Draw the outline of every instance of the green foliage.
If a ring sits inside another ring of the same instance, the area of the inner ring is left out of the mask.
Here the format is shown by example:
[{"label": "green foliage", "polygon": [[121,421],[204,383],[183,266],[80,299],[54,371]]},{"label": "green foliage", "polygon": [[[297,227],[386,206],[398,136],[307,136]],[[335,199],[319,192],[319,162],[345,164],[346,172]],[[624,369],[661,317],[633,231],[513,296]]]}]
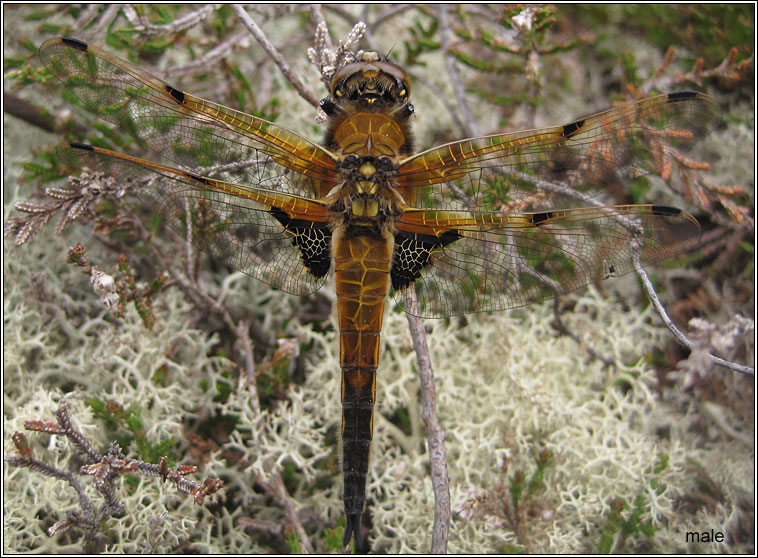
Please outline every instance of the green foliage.
[{"label": "green foliage", "polygon": [[638,70],[634,54],[630,52],[623,52],[621,58],[620,63],[624,71],[626,81],[631,84],[637,86],[640,84],[640,79],[637,74]]},{"label": "green foliage", "polygon": [[66,31],[66,27],[61,25],[51,24],[45,23],[40,26],[41,32],[52,35],[60,34]]},{"label": "green foliage", "polygon": [[747,4],[624,4],[623,9],[624,24],[644,32],[647,41],[663,49],[673,44],[680,44],[691,50],[695,55],[704,57],[709,65],[716,66],[726,57],[730,49],[735,45],[740,51],[742,56],[746,57],[753,51],[755,26],[753,5]]},{"label": "green foliage", "polygon": [[533,496],[539,492],[545,490],[544,478],[547,471],[553,464],[553,454],[548,450],[542,450],[536,459],[536,463],[537,467],[530,480],[528,487],[528,492],[529,496]]},{"label": "green foliage", "polygon": [[176,443],[171,438],[154,444],[147,438],[139,407],[135,404],[125,409],[113,401],[106,401],[96,397],[91,397],[86,400],[86,404],[92,409],[95,418],[103,421],[106,429],[113,434],[113,438],[121,448],[130,448],[133,442],[135,444],[139,458],[145,462],[157,464],[161,457],[168,456],[170,465],[174,464],[175,460],[170,454],[171,447]]},{"label": "green foliage", "polygon": [[158,57],[164,54],[168,49],[172,47],[173,43],[171,39],[163,37],[141,42],[139,46],[139,55],[141,59],[150,60]]},{"label": "green foliage", "polygon": [[[542,67],[552,63],[556,55],[572,51],[585,42],[581,37],[564,42],[556,42],[554,28],[558,22],[554,14],[555,8],[544,6],[505,6],[494,21],[480,23],[478,19],[462,19],[463,25],[454,27],[454,31],[461,40],[451,50],[451,54],[462,64],[488,77],[482,80],[486,87],[481,87],[478,80],[467,85],[468,90],[474,93],[487,102],[509,109],[527,104],[537,107],[545,101],[541,93]],[[514,17],[527,20],[529,24],[514,25]]]},{"label": "green foliage", "polygon": [[6,79],[15,83],[17,87],[25,86],[37,83],[45,83],[51,81],[51,73],[46,69],[40,68],[38,65],[30,63],[30,59],[34,60],[37,56],[29,55],[22,56],[16,56],[8,58],[4,58],[7,73],[5,75]]},{"label": "green foliage", "polygon": [[553,464],[553,455],[549,450],[544,449],[535,457],[536,468],[532,475],[528,480],[522,471],[517,471],[510,478],[510,485],[509,489],[514,509],[523,509],[530,500],[546,490],[544,479],[546,473]]},{"label": "green foliage", "polygon": [[437,38],[438,22],[436,18],[431,18],[425,27],[421,21],[416,21],[414,25],[408,29],[410,35],[410,39],[404,41],[405,51],[405,57],[404,61],[407,66],[417,65],[415,64],[424,65],[419,59],[423,53],[439,51],[441,44]]},{"label": "green foliage", "polygon": [[106,45],[116,51],[120,51],[129,47],[129,42],[139,36],[137,31],[132,29],[126,29],[120,28],[106,34]]},{"label": "green foliage", "polygon": [[155,384],[160,386],[164,386],[168,385],[169,373],[168,366],[164,364],[158,367],[153,374],[151,379]]},{"label": "green foliage", "polygon": [[220,380],[216,382],[217,395],[214,397],[214,401],[221,403],[225,402],[228,398],[231,393],[233,388],[231,384],[228,381]]},{"label": "green foliage", "polygon": [[[557,22],[554,16],[555,10],[554,6],[544,5],[535,6],[533,20],[531,25],[527,31],[526,42],[540,44],[546,40],[547,34]],[[499,21],[504,27],[514,29],[513,21],[515,16],[522,14],[525,8],[518,6],[504,6],[503,13]]]},{"label": "green foliage", "polygon": [[643,535],[648,538],[654,538],[656,530],[652,521],[642,521],[642,517],[648,510],[643,496],[637,496],[634,500],[634,505],[627,515],[623,513],[629,506],[623,498],[619,498],[611,502],[610,509],[605,525],[602,530],[597,552],[599,554],[609,554],[615,549],[620,550],[628,539],[636,535]]},{"label": "green foliage", "polygon": [[509,489],[514,507],[517,507],[522,498],[524,491],[527,486],[527,482],[522,471],[516,471],[513,476],[510,477],[510,487]]},{"label": "green foliage", "polygon": [[38,4],[32,11],[24,15],[23,18],[26,21],[43,21],[51,17],[55,13],[56,9],[49,7],[46,10],[44,4]]},{"label": "green foliage", "polygon": [[638,176],[627,182],[627,190],[633,203],[638,204],[643,203],[648,199],[647,195],[651,185],[650,180],[647,176]]},{"label": "green foliage", "polygon": [[748,263],[745,269],[745,274],[750,277],[753,273],[755,265],[755,246],[748,242],[742,242],[741,246],[744,252],[750,256]]},{"label": "green foliage", "polygon": [[398,407],[393,414],[389,419],[394,424],[403,432],[410,433],[412,427],[410,414],[407,408],[402,407]]},{"label": "green foliage", "polygon": [[230,5],[224,5],[217,10],[213,18],[211,18],[211,25],[215,34],[218,39],[223,39],[230,28],[234,27],[236,23],[235,17],[236,17]]},{"label": "green foliage", "polygon": [[35,55],[37,51],[37,47],[32,41],[28,40],[21,40],[19,44],[19,45],[30,53]]},{"label": "green foliage", "polygon": [[295,530],[288,527],[285,531],[285,537],[286,543],[289,548],[290,554],[303,554],[300,540]]},{"label": "green foliage", "polygon": [[[618,497],[611,500],[605,523],[601,530],[597,553],[602,554],[622,551],[631,538],[640,535],[652,540],[657,530],[651,519],[643,520],[643,517],[649,514],[650,504],[646,497],[646,490],[634,497],[631,509],[626,499]],[[666,486],[659,477],[669,469],[670,457],[665,454],[660,454],[655,464],[646,471],[645,476],[653,493],[660,496],[666,491]]]},{"label": "green foliage", "polygon": [[344,529],[345,519],[339,519],[336,527],[324,529],[324,541],[325,551],[328,553],[339,553],[343,550],[342,544],[342,540]]},{"label": "green foliage", "polygon": [[60,159],[57,150],[54,149],[49,151],[38,151],[35,156],[39,162],[35,162],[31,161],[23,163],[22,166],[26,174],[24,179],[30,182],[37,181],[44,183],[48,183],[60,180],[69,174]]},{"label": "green foliage", "polygon": [[477,57],[464,52],[455,51],[451,54],[461,63],[469,67],[482,72],[491,73],[503,73],[505,70],[503,66],[497,65],[490,61],[490,59]]},{"label": "green foliage", "polygon": [[26,63],[27,57],[23,56],[21,57],[5,57],[3,60],[3,64],[6,71],[9,69],[17,69],[22,67]]}]

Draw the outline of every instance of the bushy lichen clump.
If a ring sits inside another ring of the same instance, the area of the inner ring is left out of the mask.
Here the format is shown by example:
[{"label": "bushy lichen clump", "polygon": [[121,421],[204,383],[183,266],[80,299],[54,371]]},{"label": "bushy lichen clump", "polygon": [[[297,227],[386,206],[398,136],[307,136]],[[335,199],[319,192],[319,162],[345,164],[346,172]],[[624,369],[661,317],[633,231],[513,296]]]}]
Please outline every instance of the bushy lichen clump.
[{"label": "bushy lichen clump", "polygon": [[[20,280],[6,283],[4,298],[5,334],[4,344],[5,452],[12,452],[11,434],[24,431],[25,420],[52,421],[56,409],[65,399],[75,423],[103,454],[117,433],[108,430],[101,419],[93,417],[93,407],[85,403],[90,398],[114,403],[125,409],[137,407],[144,429],[142,438],[155,445],[168,442],[170,459],[185,462],[190,454],[183,433],[183,422],[213,409],[214,385],[229,362],[222,358],[210,356],[214,338],[190,326],[189,306],[174,293],[162,300],[160,326],[148,332],[134,311],[116,325],[90,296],[85,300],[77,284],[83,278],[71,269],[54,266],[31,277],[28,266],[38,256],[54,263],[53,253],[65,253],[65,240],[53,239],[46,243],[35,243],[4,261],[4,273]],[[76,493],[62,482],[25,469],[7,469],[5,481],[5,550],[47,552],[78,551],[76,533],[50,538],[43,531],[76,504]],[[191,526],[201,518],[208,521],[211,516],[201,508],[193,509],[192,498],[174,494],[149,479],[135,479],[136,486],[129,483],[121,496],[128,512],[126,518],[109,524],[114,541],[110,551],[139,552],[141,541],[147,541],[148,519],[170,509],[161,545],[174,548],[180,540],[190,540]],[[77,468],[71,461],[72,450],[63,437],[26,433],[38,459],[64,469]],[[122,448],[129,456],[140,456],[138,445]],[[198,389],[202,381],[211,389]],[[156,372],[162,371],[161,380],[156,382]]]},{"label": "bushy lichen clump", "polygon": [[[567,316],[570,327],[599,350],[635,365],[610,371],[591,361],[572,340],[554,335],[549,305],[471,319],[465,328],[439,321],[429,323],[429,343],[438,384],[439,408],[446,429],[455,518],[450,545],[451,551],[486,552],[520,545],[503,507],[490,505],[498,484],[508,484],[515,471],[533,473],[536,454],[547,448],[553,455],[527,526],[530,551],[571,552],[597,550],[613,498],[643,500],[644,518],[658,529],[650,541],[641,533],[627,542],[626,550],[647,549],[664,552],[680,548],[683,529],[725,528],[731,510],[720,506],[711,513],[689,516],[676,512],[676,502],[694,487],[692,459],[707,467],[723,486],[730,486],[730,502],[748,495],[749,474],[736,457],[746,451],[734,442],[719,441],[709,450],[695,448],[699,443],[669,409],[678,402],[659,401],[650,390],[653,372],[638,356],[652,350],[664,340],[665,332],[651,324],[650,312],[627,311],[592,292],[579,301],[580,312]],[[182,435],[182,422],[201,411],[237,416],[237,429],[224,447],[243,453],[235,467],[215,453],[202,471],[225,479],[229,493],[245,506],[229,515],[221,505],[216,516],[147,478],[123,489],[129,520],[113,520],[114,545],[107,550],[133,552],[148,543],[152,520],[167,511],[158,548],[166,551],[187,543],[199,550],[214,552],[247,552],[257,548],[236,522],[254,511],[257,519],[281,517],[278,508],[266,508],[251,488],[258,477],[268,475],[275,463],[295,462],[302,485],[293,495],[299,505],[335,522],[341,513],[337,489],[313,490],[317,461],[331,450],[324,445],[325,427],[339,420],[336,336],[315,337],[305,329],[299,333],[318,341],[314,353],[323,357],[311,365],[305,385],[292,390],[289,403],[255,417],[243,384],[236,386],[226,404],[213,405],[213,389],[199,390],[200,381],[213,382],[228,361],[206,357],[212,338],[188,326],[187,305],[169,295],[154,331],[148,335],[134,313],[118,327],[94,317],[99,343],[88,344],[87,328],[80,328],[65,352],[43,351],[36,359],[36,369],[13,375],[14,362],[6,359],[6,439],[30,417],[51,416],[61,395],[49,386],[53,375],[71,383],[81,362],[90,363],[77,379],[87,384],[66,396],[77,423],[97,443],[107,444],[109,438],[84,402],[85,394],[99,392],[125,406],[140,401],[148,438],[157,441],[173,438],[172,452],[180,457],[188,451]],[[385,364],[381,376],[370,489],[377,528],[376,547],[392,552],[419,551],[427,546],[433,510],[412,352],[404,316],[390,311],[385,324]],[[6,477],[6,549],[48,551],[75,550],[76,540],[55,540],[42,533],[44,519],[73,506],[75,497],[62,483],[25,470],[12,470]],[[42,323],[36,303],[5,309],[12,328]],[[71,452],[59,438],[38,450],[55,462],[66,463]],[[169,377],[159,387],[151,380],[149,363],[170,365]],[[409,415],[407,432],[386,420],[402,407]],[[6,356],[27,354],[29,345],[6,341]],[[18,293],[8,292],[5,301],[19,303]],[[662,428],[670,428],[669,440],[656,435]],[[718,456],[727,454],[735,457],[726,464]],[[30,339],[41,333],[26,329]],[[655,472],[662,459],[668,465]]]},{"label": "bushy lichen clump", "polygon": [[[474,318],[463,328],[441,322],[429,322],[429,344],[437,379],[438,409],[448,433],[447,442],[454,516],[449,549],[454,552],[489,552],[511,549],[539,552],[598,552],[614,498],[627,502],[622,516],[628,520],[636,498],[642,501],[643,514],[640,523],[652,522],[656,533],[649,539],[641,528],[626,541],[623,551],[672,552],[682,547],[684,529],[704,530],[716,524],[723,533],[740,498],[749,497],[750,474],[747,468],[749,449],[734,441],[720,440],[720,450],[700,448],[702,441],[681,426],[686,420],[676,410],[684,396],[673,394],[661,401],[651,389],[655,382],[653,369],[641,357],[665,343],[667,332],[654,324],[650,310],[625,309],[592,291],[580,299],[575,313],[567,316],[568,325],[598,351],[629,364],[612,371],[597,362],[588,362],[586,353],[570,339],[554,335],[549,304]],[[389,354],[395,356],[393,366],[385,367],[379,397],[381,414],[392,414],[395,406],[405,406],[411,416],[411,434],[404,433],[378,419],[372,491],[382,497],[374,508],[376,524],[385,526],[377,535],[376,546],[392,552],[416,552],[429,546],[433,506],[427,456],[417,448],[425,448],[417,398],[418,382],[412,374],[398,372],[413,368],[402,348],[410,346],[403,317],[392,314],[384,325]],[[693,461],[715,465],[727,447],[734,457],[729,466],[717,466],[721,481],[732,486],[729,503],[699,515],[690,515],[677,508],[694,487]],[[538,455],[547,449],[553,457],[536,496],[521,503],[528,506],[526,540],[518,540],[506,504],[516,471],[528,478],[535,472]],[[702,552],[724,551],[718,544],[697,547]]]}]

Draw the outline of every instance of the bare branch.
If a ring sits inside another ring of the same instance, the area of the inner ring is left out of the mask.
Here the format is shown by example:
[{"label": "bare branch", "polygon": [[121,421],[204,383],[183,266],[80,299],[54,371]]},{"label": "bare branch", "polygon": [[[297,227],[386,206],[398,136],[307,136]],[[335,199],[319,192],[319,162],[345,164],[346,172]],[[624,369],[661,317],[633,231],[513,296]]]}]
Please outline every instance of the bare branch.
[{"label": "bare branch", "polygon": [[245,26],[261,45],[278,66],[283,74],[301,96],[313,106],[319,108],[319,100],[305,87],[278,50],[273,45],[241,5],[235,4],[233,9]]},{"label": "bare branch", "polygon": [[124,13],[135,29],[139,31],[142,37],[165,35],[183,31],[199,23],[205,19],[214,11],[220,7],[220,4],[212,4],[204,6],[177,19],[167,24],[153,24],[148,21],[137,13],[131,5],[125,4],[123,8]]},{"label": "bare branch", "polygon": [[[642,267],[638,250],[633,250],[633,260],[636,273],[640,278],[651,301],[666,327],[670,330],[679,343],[691,351],[695,349],[695,344],[680,331],[669,317],[661,303],[657,294],[647,274]],[[709,356],[715,364],[725,367],[732,370],[746,374],[754,375],[754,368],[731,362],[709,354]]]},{"label": "bare branch", "polygon": [[57,201],[43,205],[26,202],[17,202],[14,208],[28,215],[8,218],[4,225],[4,236],[14,235],[17,246],[23,244],[35,236],[48,221],[57,213],[63,214],[56,228],[56,234],[60,234],[63,229],[82,215],[90,211],[90,207],[102,198],[111,199],[117,199],[122,197],[126,191],[128,182],[118,181],[111,177],[99,172],[92,172],[85,168],[79,177],[69,177],[70,189],[52,188],[46,188],[45,192],[47,196]]},{"label": "bare branch", "polygon": [[436,410],[436,393],[433,373],[423,322],[417,316],[420,311],[415,291],[412,287],[407,289],[406,302],[408,306],[407,317],[418,364],[422,398],[422,415],[427,431],[427,437],[431,467],[432,484],[435,497],[435,517],[432,538],[431,554],[442,554],[447,552],[451,514],[449,483],[449,477],[447,473],[447,459],[444,441],[445,434],[439,422]]},{"label": "bare branch", "polygon": [[283,506],[291,524],[297,533],[299,540],[306,552],[313,554],[314,550],[311,544],[308,536],[301,522],[293,501],[286,488],[278,468],[272,464],[271,482],[262,482],[267,491]]},{"label": "bare branch", "polygon": [[[46,109],[40,106],[34,104],[8,91],[3,91],[3,108],[4,112],[49,132],[60,133],[64,132],[69,127],[68,118],[58,118],[48,113]],[[72,132],[83,135],[87,129],[77,124],[73,126]]]},{"label": "bare branch", "polygon": [[91,463],[81,467],[77,474],[92,477],[92,484],[105,501],[97,510],[74,472],[63,470],[34,458],[23,434],[17,433],[12,436],[19,456],[7,457],[6,461],[10,466],[28,468],[41,474],[68,482],[79,495],[79,509],[67,512],[66,519],[56,522],[48,531],[49,537],[76,527],[84,530],[83,549],[87,549],[88,543],[96,538],[103,522],[110,517],[119,517],[126,513],[126,508],[117,498],[114,483],[115,479],[126,474],[137,474],[150,477],[160,477],[174,484],[179,491],[193,495],[196,504],[201,506],[205,497],[215,493],[223,487],[223,480],[208,478],[201,483],[186,477],[198,471],[195,465],[184,465],[172,468],[167,468],[168,458],[162,457],[158,465],[148,463],[126,457],[117,443],[112,442],[106,455],[102,455],[95,451],[91,442],[82,432],[73,427],[67,405],[63,402],[56,412],[57,424],[34,420],[26,421],[25,426],[28,430],[64,436],[72,443],[79,454],[85,455]]},{"label": "bare branch", "polygon": [[[122,7],[127,8],[120,3],[114,3],[107,6],[106,10],[94,26],[90,29],[85,30],[84,35],[88,38],[100,37],[104,32],[118,16],[121,11]],[[73,29],[85,29],[85,26],[74,26]]]},{"label": "bare branch", "polygon": [[168,68],[167,72],[174,76],[181,76],[203,71],[229,54],[237,44],[244,41],[248,37],[248,33],[244,31],[240,31],[218,44],[207,52],[201,57],[174,68]]}]

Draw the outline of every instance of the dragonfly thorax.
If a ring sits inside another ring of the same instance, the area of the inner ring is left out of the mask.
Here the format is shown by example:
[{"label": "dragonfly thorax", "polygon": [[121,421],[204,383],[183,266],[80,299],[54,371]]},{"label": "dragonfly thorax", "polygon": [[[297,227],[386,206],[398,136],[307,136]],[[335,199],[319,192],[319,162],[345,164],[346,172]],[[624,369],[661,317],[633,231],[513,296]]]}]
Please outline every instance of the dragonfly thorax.
[{"label": "dragonfly thorax", "polygon": [[387,226],[394,227],[394,220],[402,214],[407,204],[393,184],[397,173],[397,166],[390,158],[382,157],[348,155],[339,166],[342,177],[340,185],[329,194],[330,211],[336,223],[346,225],[350,228],[369,228],[373,230]]}]

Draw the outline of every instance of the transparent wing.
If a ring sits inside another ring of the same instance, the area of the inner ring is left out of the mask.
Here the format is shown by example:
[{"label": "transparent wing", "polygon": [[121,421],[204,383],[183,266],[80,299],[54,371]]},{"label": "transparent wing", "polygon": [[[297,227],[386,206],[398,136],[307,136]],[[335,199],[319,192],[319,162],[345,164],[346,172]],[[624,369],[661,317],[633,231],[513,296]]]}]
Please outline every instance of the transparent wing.
[{"label": "transparent wing", "polygon": [[141,202],[142,206],[176,232],[229,265],[288,293],[302,295],[311,293],[321,287],[329,270],[331,233],[327,225],[328,213],[326,206],[314,200],[256,187],[229,183],[84,144],[72,144],[72,149],[63,150],[62,155],[67,162],[100,170],[120,179]]},{"label": "transparent wing", "polygon": [[422,208],[464,209],[478,211],[536,211],[577,205],[577,200],[588,200],[604,190],[614,175],[627,177],[650,173],[666,176],[677,153],[685,150],[712,127],[719,117],[718,106],[713,99],[701,93],[680,92],[661,95],[622,106],[575,121],[569,124],[536,130],[487,136],[453,142],[422,152],[401,162],[398,179],[401,191],[410,205]]},{"label": "transparent wing", "polygon": [[391,276],[397,302],[404,305],[408,287],[414,285],[420,308],[419,315],[425,317],[444,317],[462,313],[499,310],[530,304],[633,269],[632,253],[636,250],[643,265],[676,255],[693,247],[699,241],[700,229],[694,217],[676,208],[652,205],[621,205],[513,214],[423,210],[407,212],[401,219],[396,239]]},{"label": "transparent wing", "polygon": [[321,197],[332,187],[337,175],[336,160],[329,151],[291,131],[264,120],[202,99],[181,91],[133,64],[77,39],[59,38],[46,41],[40,48],[40,58],[57,79],[73,92],[90,112],[128,132],[144,150],[150,150],[183,169],[228,182],[239,182],[299,195]]}]

